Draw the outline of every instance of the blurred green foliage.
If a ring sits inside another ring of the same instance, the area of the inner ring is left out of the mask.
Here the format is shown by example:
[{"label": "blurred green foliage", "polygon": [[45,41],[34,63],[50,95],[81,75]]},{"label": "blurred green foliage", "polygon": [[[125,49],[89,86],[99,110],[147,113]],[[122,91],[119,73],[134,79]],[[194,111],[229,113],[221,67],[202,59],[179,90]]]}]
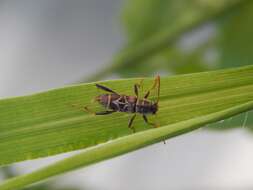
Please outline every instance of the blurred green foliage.
[{"label": "blurred green foliage", "polygon": [[241,7],[241,8],[234,11],[219,20],[217,27],[219,31],[219,35],[217,36],[218,42],[215,47],[220,54],[218,62],[219,66],[222,68],[234,67],[239,66],[248,65],[253,63],[253,27],[252,23],[253,17],[253,1],[248,1],[248,2]]},{"label": "blurred green foliage", "polygon": [[[126,38],[126,42],[119,53],[115,56],[110,66],[92,76],[89,80],[94,81],[99,80],[111,74],[117,74],[121,77],[148,76],[156,72],[171,73],[185,73],[194,72],[219,68],[220,64],[220,53],[223,51],[218,50],[221,33],[222,24],[234,19],[232,15],[236,12],[240,12],[243,8],[248,6],[249,0],[183,0],[179,1],[171,0],[127,0],[122,11],[122,20]],[[188,45],[185,45],[185,41],[187,41]],[[210,36],[205,34],[211,33]]]},{"label": "blurred green foliage", "polygon": [[[253,18],[253,1],[237,1],[221,0],[223,1],[207,0],[203,1],[197,0],[184,0],[180,1],[162,0],[129,0],[123,12],[123,22],[125,27],[127,38],[127,43],[126,48],[131,48],[151,38],[162,31],[171,32],[179,25],[192,25],[188,24],[197,20],[205,21],[196,24],[190,31],[185,31],[169,45],[156,53],[146,57],[139,62],[134,63],[135,65],[131,67],[125,67],[115,72],[124,76],[135,75],[149,75],[158,71],[162,72],[179,74],[196,72],[210,70],[219,68],[239,66],[250,64],[253,60],[252,51],[253,53],[252,32],[253,28],[251,22]],[[223,13],[210,19],[209,18],[213,11],[216,11],[223,8]]]}]

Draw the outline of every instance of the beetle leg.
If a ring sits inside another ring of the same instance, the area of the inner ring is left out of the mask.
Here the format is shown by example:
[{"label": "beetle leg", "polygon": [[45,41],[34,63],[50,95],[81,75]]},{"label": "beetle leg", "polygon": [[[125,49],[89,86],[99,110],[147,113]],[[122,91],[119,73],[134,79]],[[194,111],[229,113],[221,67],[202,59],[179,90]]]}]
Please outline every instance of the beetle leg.
[{"label": "beetle leg", "polygon": [[134,86],[134,90],[135,94],[137,96],[137,100],[139,96],[138,90],[138,87],[136,83]]},{"label": "beetle leg", "polygon": [[157,124],[153,123],[148,121],[148,119],[146,115],[142,115],[144,120],[147,124],[151,125],[156,128],[159,127]]},{"label": "beetle leg", "polygon": [[147,99],[150,94],[150,91],[154,89],[156,87],[157,83],[157,78],[156,78],[153,85],[150,89],[150,90],[147,91],[144,97],[144,99]]},{"label": "beetle leg", "polygon": [[111,114],[115,112],[114,110],[110,110],[106,111],[100,112],[95,112],[95,115],[104,115]]},{"label": "beetle leg", "polygon": [[150,96],[150,91],[154,89],[155,88],[157,88],[157,97],[158,95],[157,99],[157,103],[159,101],[160,91],[160,76],[159,75],[155,78],[153,86],[148,90],[144,97],[145,99],[148,98],[149,94]]},{"label": "beetle leg", "polygon": [[117,94],[119,94],[109,88],[101,85],[99,84],[95,84],[97,88],[98,88],[111,93]]},{"label": "beetle leg", "polygon": [[150,93],[150,91],[149,91],[145,94],[144,99],[147,99]]},{"label": "beetle leg", "polygon": [[129,121],[128,126],[128,128],[132,129],[135,134],[135,129],[132,125],[133,122],[136,116],[136,114],[134,114]]},{"label": "beetle leg", "polygon": [[143,79],[141,79],[140,82],[135,84],[134,86],[134,90],[135,94],[137,97],[138,99],[139,95],[139,90],[141,87],[141,93],[143,90]]},{"label": "beetle leg", "polygon": [[[144,116],[143,114],[143,118],[146,123],[151,125],[156,128],[160,126],[154,123],[149,122],[145,114]],[[165,138],[163,141],[164,144],[166,144]]]},{"label": "beetle leg", "polygon": [[87,111],[89,113],[96,115],[105,115],[110,114],[116,112],[113,110],[108,110],[100,112],[95,112],[91,110],[86,106],[84,107],[85,111]]}]

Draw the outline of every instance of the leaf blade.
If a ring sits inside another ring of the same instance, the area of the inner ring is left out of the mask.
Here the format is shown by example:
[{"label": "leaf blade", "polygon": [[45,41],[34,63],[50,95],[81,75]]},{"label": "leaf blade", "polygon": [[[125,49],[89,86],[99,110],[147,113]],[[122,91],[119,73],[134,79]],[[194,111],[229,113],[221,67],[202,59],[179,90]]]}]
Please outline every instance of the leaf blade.
[{"label": "leaf blade", "polygon": [[[29,96],[0,100],[0,165],[8,164],[19,161],[52,155],[93,146],[114,139],[131,134],[131,130],[127,129],[128,115],[120,113],[108,116],[92,116],[72,106],[72,104],[86,105],[96,93],[96,89],[93,82],[87,84],[77,85],[54,90]],[[158,116],[161,126],[166,126],[175,123],[215,112],[253,100],[253,66],[241,67],[241,68],[191,74],[172,77],[163,77],[161,81],[161,95],[160,110]],[[101,83],[108,86],[117,91],[128,94],[132,94],[132,85],[140,79],[129,79],[125,80],[106,81]],[[148,128],[139,116],[134,123],[138,131],[148,130]],[[145,88],[151,85],[153,79],[147,79],[143,82]]]},{"label": "leaf blade", "polygon": [[249,101],[249,102],[207,115],[197,118],[195,118],[185,121],[159,128],[138,133],[121,138],[87,150],[87,151],[55,163],[44,168],[38,170],[29,174],[24,175],[8,180],[1,184],[0,185],[1,190],[17,189],[50,177],[82,167],[87,166],[94,163],[117,156],[127,152],[133,151],[146,146],[163,140],[169,138],[194,130],[204,125],[226,118],[236,115],[236,114],[250,110],[253,108],[253,101]]}]

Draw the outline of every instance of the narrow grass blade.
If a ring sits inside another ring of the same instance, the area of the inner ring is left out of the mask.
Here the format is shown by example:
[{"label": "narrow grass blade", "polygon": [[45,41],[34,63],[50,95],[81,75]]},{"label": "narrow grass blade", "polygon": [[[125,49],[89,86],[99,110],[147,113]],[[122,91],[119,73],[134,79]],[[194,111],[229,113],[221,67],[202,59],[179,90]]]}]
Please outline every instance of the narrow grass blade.
[{"label": "narrow grass blade", "polygon": [[87,150],[84,152],[79,154],[63,160],[44,168],[38,170],[29,174],[17,177],[9,180],[0,185],[0,190],[12,190],[24,187],[31,184],[59,174],[92,164],[107,159],[132,151],[146,146],[163,140],[169,138],[191,131],[207,124],[221,120],[249,110],[253,108],[253,101],[251,101],[246,103],[231,107],[227,109],[217,112],[201,116],[191,119],[174,124],[168,125],[160,128],[149,130],[131,135],[124,137],[118,139]]},{"label": "narrow grass blade", "polygon": [[[8,164],[19,161],[38,158],[89,147],[128,135],[132,136],[132,131],[127,128],[127,125],[130,115],[125,113],[116,113],[111,115],[101,116],[95,116],[87,113],[80,109],[77,105],[83,106],[89,104],[91,99],[98,94],[94,83],[89,83],[57,89],[46,92],[33,95],[0,100],[0,165]],[[253,100],[253,66],[248,66],[235,69],[224,70],[185,75],[180,75],[172,77],[162,77],[161,84],[161,98],[159,104],[158,120],[161,127],[214,113],[236,106],[238,106]],[[128,79],[124,80],[115,80],[100,82],[105,85],[120,93],[133,95],[133,84],[139,81],[139,79]],[[134,122],[137,132],[152,129],[145,124],[141,117],[138,116]],[[148,78],[144,80],[144,90],[151,86],[153,79]]]}]

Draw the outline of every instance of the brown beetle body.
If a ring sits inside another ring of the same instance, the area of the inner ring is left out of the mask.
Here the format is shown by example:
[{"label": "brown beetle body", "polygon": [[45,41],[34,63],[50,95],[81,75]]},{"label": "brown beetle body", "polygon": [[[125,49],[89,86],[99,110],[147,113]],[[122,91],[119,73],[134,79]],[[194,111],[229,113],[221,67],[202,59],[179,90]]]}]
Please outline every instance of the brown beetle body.
[{"label": "brown beetle body", "polygon": [[104,94],[97,97],[96,98],[97,101],[101,104],[107,109],[108,109],[120,112],[135,113],[146,114],[144,115],[151,114],[155,114],[158,110],[158,106],[156,103],[152,103],[152,102],[146,99],[144,99],[138,100],[136,96],[132,96],[113,94]]},{"label": "brown beetle body", "polygon": [[[139,92],[140,84],[135,84],[134,87],[135,96],[131,96],[119,94],[109,88],[106,87],[96,83],[96,87],[102,90],[108,92],[106,93],[96,97],[95,100],[97,101],[106,108],[106,111],[99,112],[95,112],[95,115],[105,115],[110,114],[116,112],[123,112],[130,113],[134,114],[129,121],[128,126],[128,127],[133,129],[134,130],[132,127],[133,120],[135,119],[137,113],[142,115],[145,122],[155,127],[159,126],[158,125],[154,123],[149,122],[147,118],[148,113],[149,114],[156,114],[158,110],[158,106],[160,90],[160,78],[158,75],[155,79],[154,85],[152,86],[150,90],[149,89],[141,100],[139,97]],[[157,90],[157,101],[153,102],[147,99],[150,95],[150,91],[156,88]],[[86,111],[91,112],[88,108],[89,107],[85,107]]]}]

